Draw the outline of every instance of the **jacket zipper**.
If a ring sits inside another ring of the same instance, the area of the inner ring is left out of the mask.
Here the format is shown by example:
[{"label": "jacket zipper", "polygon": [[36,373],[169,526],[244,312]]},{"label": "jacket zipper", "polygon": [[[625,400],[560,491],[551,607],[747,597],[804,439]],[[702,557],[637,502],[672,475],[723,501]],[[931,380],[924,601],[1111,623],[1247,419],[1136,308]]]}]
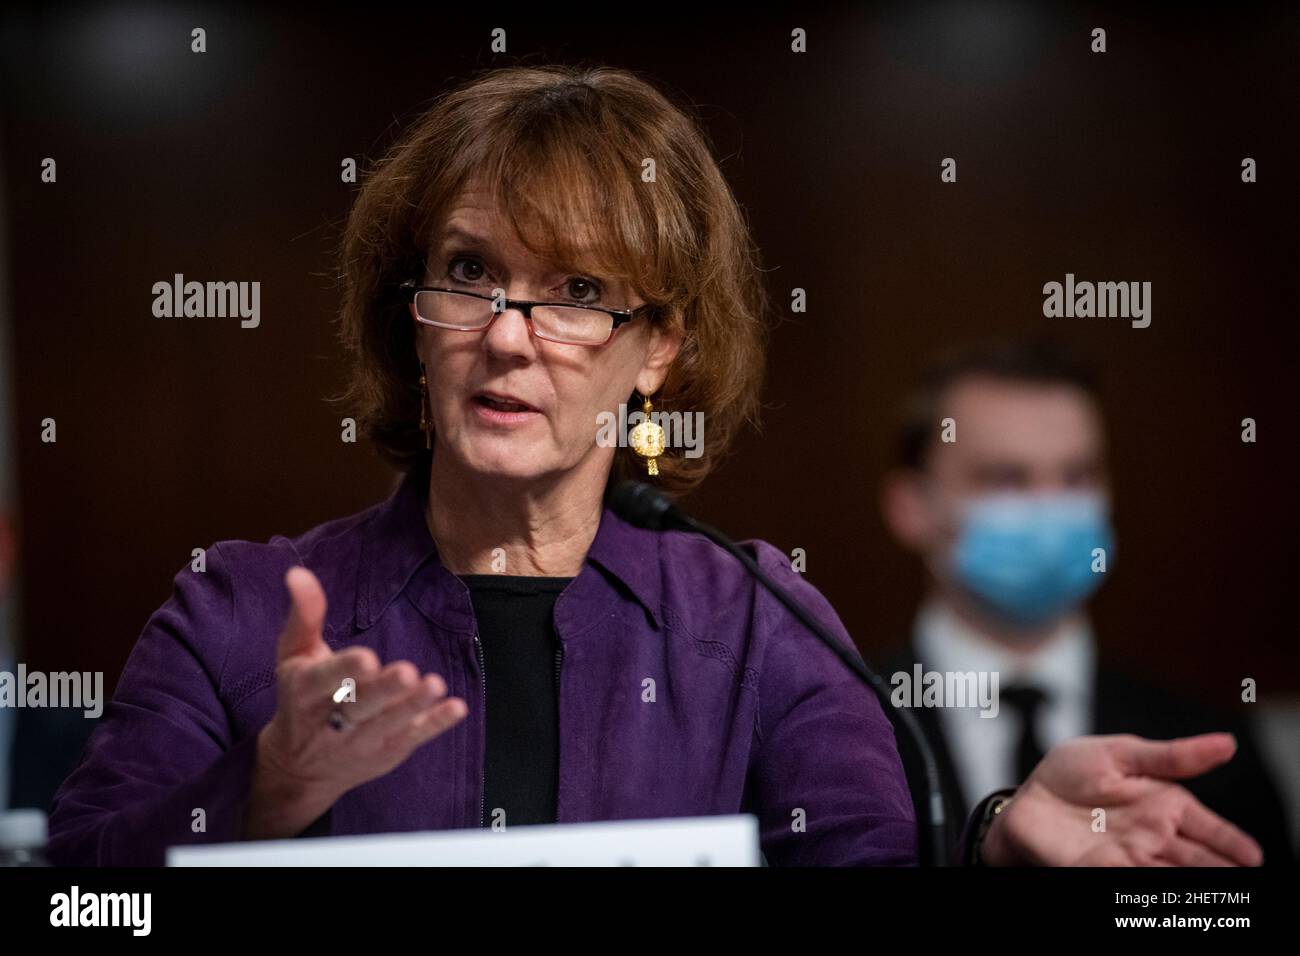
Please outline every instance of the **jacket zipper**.
[{"label": "jacket zipper", "polygon": [[[555,685],[555,701],[556,711],[555,716],[557,732],[556,746],[557,750],[557,758],[560,745],[560,729],[559,725],[560,713],[560,699],[561,667],[564,654],[564,646],[557,636],[556,640],[554,677]],[[560,811],[559,800],[559,788],[557,779],[555,813],[558,824]],[[559,775],[559,768],[557,768],[557,778]]]},{"label": "jacket zipper", "polygon": [[[474,632],[474,641],[479,668],[481,706],[480,711],[483,716],[484,730],[486,736],[486,688],[484,655],[482,645],[478,633]],[[486,771],[485,752],[481,758],[480,805],[480,827],[486,827]]]}]

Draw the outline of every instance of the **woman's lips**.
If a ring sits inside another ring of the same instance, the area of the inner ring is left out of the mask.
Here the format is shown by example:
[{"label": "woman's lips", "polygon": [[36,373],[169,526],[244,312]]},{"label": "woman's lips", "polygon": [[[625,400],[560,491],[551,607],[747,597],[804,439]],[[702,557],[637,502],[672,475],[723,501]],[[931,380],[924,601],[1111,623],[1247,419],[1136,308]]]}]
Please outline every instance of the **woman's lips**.
[{"label": "woman's lips", "polygon": [[506,425],[518,424],[530,421],[540,413],[537,409],[515,398],[494,393],[479,393],[472,397],[471,403],[477,416],[482,420],[491,424]]}]

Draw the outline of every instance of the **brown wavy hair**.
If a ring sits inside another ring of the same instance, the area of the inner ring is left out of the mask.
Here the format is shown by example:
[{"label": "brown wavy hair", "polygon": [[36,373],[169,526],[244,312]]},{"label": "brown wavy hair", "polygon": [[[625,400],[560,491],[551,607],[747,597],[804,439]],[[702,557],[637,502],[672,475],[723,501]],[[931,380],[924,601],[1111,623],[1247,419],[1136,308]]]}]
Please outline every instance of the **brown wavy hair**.
[{"label": "brown wavy hair", "polygon": [[[422,280],[431,236],[467,184],[486,189],[531,253],[562,268],[623,279],[654,309],[650,321],[684,329],[683,345],[654,401],[658,411],[703,412],[706,438],[700,457],[691,460],[672,448],[659,461],[659,486],[673,495],[691,490],[715,466],[745,422],[757,425],[770,305],[762,280],[759,255],[743,215],[696,119],[641,77],[622,68],[545,65],[487,69],[439,95],[366,171],[342,238],[340,337],[351,360],[347,389],[337,400],[354,410],[360,429],[399,470],[426,467],[430,453],[418,428],[421,399],[413,323],[397,285],[405,279]],[[617,478],[645,474],[631,448],[619,448],[614,459]],[[654,182],[641,178],[645,159],[654,159]]]}]

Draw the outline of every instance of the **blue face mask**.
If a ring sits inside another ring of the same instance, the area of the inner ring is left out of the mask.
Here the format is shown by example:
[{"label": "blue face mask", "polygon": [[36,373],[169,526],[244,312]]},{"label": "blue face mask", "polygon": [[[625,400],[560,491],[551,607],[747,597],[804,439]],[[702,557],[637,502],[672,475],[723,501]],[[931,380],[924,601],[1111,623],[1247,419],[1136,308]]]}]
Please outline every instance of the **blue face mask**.
[{"label": "blue face mask", "polygon": [[1023,625],[1044,624],[1082,602],[1102,584],[1106,572],[1093,570],[1094,564],[1101,565],[1093,549],[1104,549],[1107,570],[1113,558],[1114,541],[1104,497],[1094,493],[1059,493],[1044,495],[1008,494],[993,495],[969,503],[963,511],[959,533],[951,558],[951,570],[957,581],[992,611],[1011,622]]}]

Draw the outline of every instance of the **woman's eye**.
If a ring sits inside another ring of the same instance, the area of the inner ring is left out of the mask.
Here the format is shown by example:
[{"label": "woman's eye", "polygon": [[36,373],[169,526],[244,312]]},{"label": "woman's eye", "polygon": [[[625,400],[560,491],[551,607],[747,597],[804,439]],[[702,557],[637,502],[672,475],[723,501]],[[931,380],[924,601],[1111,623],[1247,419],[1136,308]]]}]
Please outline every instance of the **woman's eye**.
[{"label": "woman's eye", "polygon": [[581,302],[593,303],[599,301],[601,293],[599,285],[592,280],[580,277],[573,277],[568,280],[566,286],[566,293],[570,299]]},{"label": "woman's eye", "polygon": [[[454,280],[471,283],[479,281],[483,278],[484,272],[483,264],[476,259],[464,256],[455,256],[448,263],[448,276]],[[464,264],[465,268],[458,273],[457,268],[457,267]]]}]

